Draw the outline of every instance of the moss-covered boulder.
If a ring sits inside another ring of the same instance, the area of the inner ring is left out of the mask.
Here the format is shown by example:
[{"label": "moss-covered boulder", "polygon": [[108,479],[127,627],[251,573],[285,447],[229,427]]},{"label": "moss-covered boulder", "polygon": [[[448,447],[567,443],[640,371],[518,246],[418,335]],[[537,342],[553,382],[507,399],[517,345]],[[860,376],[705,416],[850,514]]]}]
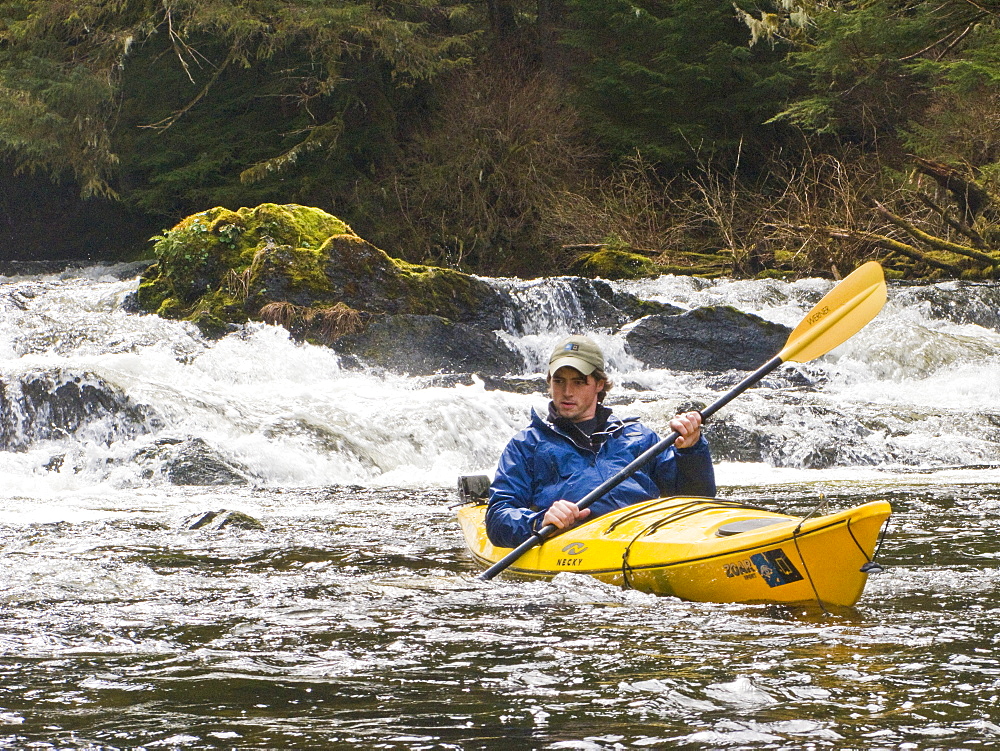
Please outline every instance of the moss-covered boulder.
[{"label": "moss-covered boulder", "polygon": [[192,320],[208,335],[219,335],[251,319],[283,324],[298,336],[330,343],[344,334],[360,330],[372,316],[399,315],[437,315],[454,322],[473,322],[500,329],[506,301],[497,290],[475,277],[447,269],[413,264],[394,258],[357,236],[345,222],[319,209],[296,205],[265,204],[235,211],[217,207],[188,217],[155,239],[156,263],[142,276],[137,296],[139,309],[169,318]]},{"label": "moss-covered boulder", "polygon": [[639,279],[658,276],[662,272],[649,258],[623,249],[604,246],[595,252],[582,255],[572,265],[569,271],[584,277],[614,280]]}]

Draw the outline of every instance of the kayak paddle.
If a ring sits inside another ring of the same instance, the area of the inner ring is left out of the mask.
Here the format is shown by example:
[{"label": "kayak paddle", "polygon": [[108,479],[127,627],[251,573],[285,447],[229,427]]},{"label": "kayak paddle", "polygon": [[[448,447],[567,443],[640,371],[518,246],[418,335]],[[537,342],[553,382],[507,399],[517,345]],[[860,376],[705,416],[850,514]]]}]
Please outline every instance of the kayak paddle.
[{"label": "kayak paddle", "polygon": [[[776,356],[748,376],[718,400],[700,412],[704,421],[739,395],[757,383],[784,362],[807,362],[827,353],[853,336],[877,315],[887,299],[887,291],[882,268],[877,262],[871,261],[861,266],[845,278],[815,305],[790,334],[784,346]],[[681,436],[674,430],[637,457],[613,477],[609,478],[575,504],[581,509],[588,507],[676,441]],[[554,524],[547,524],[480,575],[480,579],[489,580],[506,569],[526,552],[542,542],[558,530]]]}]

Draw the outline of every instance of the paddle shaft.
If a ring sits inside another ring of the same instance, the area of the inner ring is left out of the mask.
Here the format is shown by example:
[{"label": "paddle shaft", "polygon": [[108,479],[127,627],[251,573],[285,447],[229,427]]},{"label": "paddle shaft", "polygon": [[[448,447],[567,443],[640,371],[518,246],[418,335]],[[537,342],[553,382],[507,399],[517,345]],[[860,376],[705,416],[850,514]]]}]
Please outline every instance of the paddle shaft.
[{"label": "paddle shaft", "polygon": [[[646,450],[615,475],[606,480],[575,504],[582,510],[588,507],[630,476],[671,445],[680,437],[678,432],[674,431]],[[752,373],[719,399],[700,412],[704,421],[746,390],[756,384],[781,364],[783,360],[776,356]],[[554,534],[559,529],[553,524],[547,524],[513,550],[482,573],[478,578],[484,580],[489,580],[506,569],[526,552]]]}]

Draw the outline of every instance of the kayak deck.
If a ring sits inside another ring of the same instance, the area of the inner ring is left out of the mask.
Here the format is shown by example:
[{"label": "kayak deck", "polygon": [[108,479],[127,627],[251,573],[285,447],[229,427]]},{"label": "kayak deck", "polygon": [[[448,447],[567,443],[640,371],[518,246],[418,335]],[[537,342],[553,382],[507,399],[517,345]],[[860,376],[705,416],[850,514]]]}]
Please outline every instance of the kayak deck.
[{"label": "kayak deck", "polygon": [[[587,574],[616,585],[694,601],[747,603],[758,602],[794,603],[811,601],[834,606],[853,606],[860,597],[869,574],[861,568],[871,561],[881,528],[891,512],[888,502],[876,501],[835,513],[803,517],[790,516],[731,501],[710,498],[680,497],[647,501],[614,511],[555,535],[525,553],[506,570],[512,576],[546,579],[564,571]],[[512,550],[491,545],[485,533],[485,504],[461,506],[457,516],[469,549],[479,563],[489,567]]]}]

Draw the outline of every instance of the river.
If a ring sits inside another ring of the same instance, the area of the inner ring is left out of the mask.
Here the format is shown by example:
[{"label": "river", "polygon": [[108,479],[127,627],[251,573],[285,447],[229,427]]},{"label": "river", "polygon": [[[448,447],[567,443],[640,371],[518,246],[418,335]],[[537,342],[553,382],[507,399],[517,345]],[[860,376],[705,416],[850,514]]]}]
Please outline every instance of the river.
[{"label": "river", "polygon": [[[1000,572],[1000,286],[984,284],[891,285],[888,305],[874,322],[835,352],[742,395],[720,414],[719,495],[795,512],[885,498],[895,510],[878,557],[886,571],[872,576],[859,605],[846,611],[693,603],[614,588],[578,575],[562,574],[551,582],[479,581],[454,519],[456,476],[490,471],[503,445],[545,401],[540,394],[490,390],[478,378],[452,382],[344,368],[332,351],[290,341],[280,328],[253,324],[219,341],[205,341],[191,325],[128,312],[138,270],[119,265],[0,280],[0,747],[80,749],[629,749],[978,749],[1000,744]],[[832,282],[714,281],[664,277],[614,285],[624,291],[686,307],[722,303],[793,326]],[[614,409],[662,429],[676,405],[688,399],[708,403],[733,380],[723,375],[645,370],[629,357],[619,332],[594,331],[609,355]],[[525,314],[517,329],[501,333],[536,366],[559,336],[582,325],[567,286],[556,280],[492,280],[515,294]],[[247,514],[258,524],[193,523],[222,508]],[[721,440],[723,432],[749,437],[744,446]]]}]

